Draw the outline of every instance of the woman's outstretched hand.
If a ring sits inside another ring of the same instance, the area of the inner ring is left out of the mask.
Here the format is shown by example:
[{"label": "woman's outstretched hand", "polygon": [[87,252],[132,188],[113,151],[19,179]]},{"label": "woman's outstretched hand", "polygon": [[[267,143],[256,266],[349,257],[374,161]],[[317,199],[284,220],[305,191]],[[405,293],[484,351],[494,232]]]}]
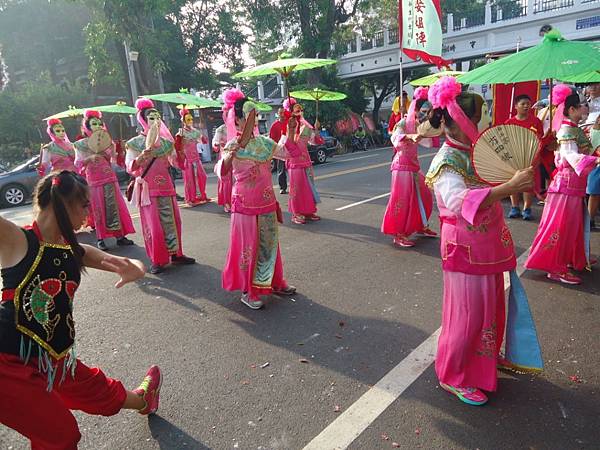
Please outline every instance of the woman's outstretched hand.
[{"label": "woman's outstretched hand", "polygon": [[119,257],[108,255],[101,261],[101,264],[105,269],[115,273],[120,276],[120,280],[115,284],[115,288],[119,288],[126,284],[144,277],[145,275],[145,265],[139,260]]}]

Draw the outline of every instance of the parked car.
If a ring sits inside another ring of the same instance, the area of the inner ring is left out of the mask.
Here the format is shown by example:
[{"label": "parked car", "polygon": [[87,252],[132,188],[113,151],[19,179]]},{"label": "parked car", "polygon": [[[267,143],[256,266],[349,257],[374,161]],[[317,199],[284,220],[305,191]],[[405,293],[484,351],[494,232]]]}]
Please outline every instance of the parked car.
[{"label": "parked car", "polygon": [[[330,156],[336,153],[338,149],[339,143],[337,139],[333,137],[324,137],[324,143],[319,145],[313,145],[309,144],[308,147],[309,154],[314,164],[321,164],[325,163]],[[271,166],[272,172],[276,172],[276,161],[272,159]]]},{"label": "parked car", "polygon": [[37,170],[39,156],[36,156],[11,169],[10,171],[0,174],[0,201],[3,206],[20,206],[30,199],[39,178]]},{"label": "parked car", "polygon": [[[39,161],[39,155],[36,156],[20,164],[9,171],[4,173],[0,173],[0,205],[13,207],[22,205],[29,200],[40,177],[37,168]],[[117,165],[113,165],[113,169],[117,176],[118,181],[121,185],[125,185],[129,182],[130,176],[125,169]]]}]

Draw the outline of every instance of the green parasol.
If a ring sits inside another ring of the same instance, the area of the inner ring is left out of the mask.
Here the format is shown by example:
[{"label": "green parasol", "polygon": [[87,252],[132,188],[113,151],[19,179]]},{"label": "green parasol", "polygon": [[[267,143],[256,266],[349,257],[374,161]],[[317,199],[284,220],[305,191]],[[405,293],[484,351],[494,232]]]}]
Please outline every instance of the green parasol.
[{"label": "green parasol", "polygon": [[544,37],[540,44],[485,65],[458,77],[458,81],[463,84],[479,84],[510,83],[551,79],[565,80],[575,75],[600,69],[600,42],[587,42],[571,41],[564,39],[558,30],[551,30]]},{"label": "green parasol", "polygon": [[69,105],[67,110],[64,111],[47,117],[42,120],[46,120],[55,119],[70,118],[75,118],[79,116],[82,116],[85,109],[86,108],[77,108],[73,106]]},{"label": "green parasol", "polygon": [[134,115],[137,113],[137,109],[133,107],[129,106],[124,102],[118,102],[113,105],[106,105],[95,107],[89,108],[105,113],[121,114]]},{"label": "green parasol", "polygon": [[318,121],[319,103],[321,101],[340,101],[346,98],[348,96],[345,94],[340,92],[324,90],[316,88],[312,90],[306,90],[294,91],[290,93],[290,96],[300,99],[316,101],[316,118]]},{"label": "green parasol", "polygon": [[430,86],[434,84],[438,79],[444,76],[452,76],[456,77],[464,74],[467,72],[457,71],[439,71],[441,72],[434,73],[426,76],[409,82],[412,86]]},{"label": "green parasol", "polygon": [[573,76],[567,77],[565,79],[561,79],[561,81],[572,83],[582,84],[587,83],[600,83],[600,70],[593,70],[595,71],[588,72]]},{"label": "green parasol", "polygon": [[186,89],[182,89],[177,93],[167,93],[148,95],[144,95],[143,97],[158,101],[179,104],[194,105],[200,108],[221,108],[221,103],[215,100],[201,97],[194,95],[188,93]]},{"label": "green parasol", "polygon": [[268,75],[279,74],[283,77],[286,92],[288,92],[287,80],[293,71],[298,70],[307,70],[321,67],[337,63],[337,61],[330,59],[308,58],[291,58],[281,57],[274,61],[254,67],[234,75],[233,79],[259,77]]}]

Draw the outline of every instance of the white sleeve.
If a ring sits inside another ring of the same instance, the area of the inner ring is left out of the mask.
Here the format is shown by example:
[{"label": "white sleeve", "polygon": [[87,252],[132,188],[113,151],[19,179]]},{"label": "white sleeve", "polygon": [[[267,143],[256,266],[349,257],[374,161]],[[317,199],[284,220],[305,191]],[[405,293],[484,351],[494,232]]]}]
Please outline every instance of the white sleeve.
[{"label": "white sleeve", "polygon": [[579,153],[578,147],[575,141],[570,140],[568,141],[564,141],[560,143],[559,150],[561,158],[565,159],[571,166],[575,169],[580,161],[585,155]]},{"label": "white sleeve", "polygon": [[467,187],[462,176],[450,171],[443,171],[434,184],[434,189],[440,196],[445,207],[458,216],[462,215],[462,207],[464,199],[468,191]]}]

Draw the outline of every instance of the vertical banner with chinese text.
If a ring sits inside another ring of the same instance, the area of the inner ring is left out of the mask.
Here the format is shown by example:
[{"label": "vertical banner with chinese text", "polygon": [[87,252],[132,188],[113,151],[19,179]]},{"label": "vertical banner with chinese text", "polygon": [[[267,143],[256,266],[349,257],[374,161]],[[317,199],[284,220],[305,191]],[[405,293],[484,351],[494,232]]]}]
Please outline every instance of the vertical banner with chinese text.
[{"label": "vertical banner with chinese text", "polygon": [[399,0],[399,15],[400,43],[403,53],[410,58],[414,60],[420,59],[426,63],[433,64],[439,67],[446,66],[451,62],[445,60],[441,57],[442,49],[442,41],[441,12],[440,0]]}]

